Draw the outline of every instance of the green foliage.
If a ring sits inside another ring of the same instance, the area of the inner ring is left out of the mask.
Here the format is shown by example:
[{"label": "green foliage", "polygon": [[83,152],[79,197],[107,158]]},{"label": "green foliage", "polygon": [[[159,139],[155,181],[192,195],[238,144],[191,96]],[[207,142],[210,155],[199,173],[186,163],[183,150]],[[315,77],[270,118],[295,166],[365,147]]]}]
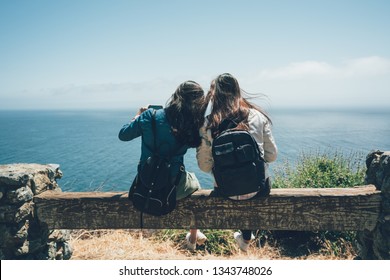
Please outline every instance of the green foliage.
[{"label": "green foliage", "polygon": [[325,255],[332,255],[336,257],[341,257],[345,255],[351,254],[355,243],[357,232],[353,231],[342,232],[328,231],[322,231],[318,233],[318,238],[321,242],[321,247],[320,252]]},{"label": "green foliage", "polygon": [[277,168],[274,172],[272,188],[342,188],[355,186],[364,184],[364,177],[365,173],[364,162],[364,157],[356,153],[352,153],[347,156],[336,151],[334,152],[316,152],[315,154],[311,153],[301,153],[296,162],[294,168],[287,162],[285,162],[282,167]]},{"label": "green foliage", "polygon": [[229,230],[206,230],[208,231],[204,231],[204,232],[208,238],[208,240],[206,243],[205,248],[210,254],[221,255],[229,255],[236,251],[236,243],[234,239],[233,238],[233,232],[235,231]]},{"label": "green foliage", "polygon": [[[207,237],[207,241],[204,245],[198,246],[198,252],[206,251],[211,254],[218,255],[230,255],[238,249],[233,238],[233,232],[235,231],[229,230],[201,230]],[[170,229],[161,231],[158,237],[165,241],[170,240],[177,244],[181,244],[184,246],[186,234],[190,231],[186,230],[174,230]]]}]

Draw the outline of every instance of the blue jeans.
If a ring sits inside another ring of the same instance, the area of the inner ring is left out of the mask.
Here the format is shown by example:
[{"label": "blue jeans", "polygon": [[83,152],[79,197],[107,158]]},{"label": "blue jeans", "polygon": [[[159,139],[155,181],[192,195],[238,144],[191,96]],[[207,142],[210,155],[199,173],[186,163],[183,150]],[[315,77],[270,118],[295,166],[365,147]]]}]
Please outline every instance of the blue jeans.
[{"label": "blue jeans", "polygon": [[[270,192],[271,188],[271,182],[270,177],[267,177],[266,181],[265,188],[256,195],[255,197],[262,196],[268,196]],[[243,238],[243,239],[248,241],[251,240],[252,232],[252,230],[245,230],[241,229],[240,231],[241,231]]]}]

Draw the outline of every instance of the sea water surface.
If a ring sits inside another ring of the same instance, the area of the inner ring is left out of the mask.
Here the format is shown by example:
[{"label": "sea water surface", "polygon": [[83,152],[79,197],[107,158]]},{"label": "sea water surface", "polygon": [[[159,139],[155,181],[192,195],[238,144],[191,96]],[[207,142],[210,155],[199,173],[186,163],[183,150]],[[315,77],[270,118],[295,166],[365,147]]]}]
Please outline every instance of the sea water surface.
[{"label": "sea water surface", "polygon": [[[140,138],[135,139],[129,142],[123,142],[118,139],[118,133],[122,126],[132,118],[136,110],[120,111],[100,110],[102,111],[0,111],[0,164],[21,163],[59,164],[64,176],[58,182],[63,191],[127,191],[136,173],[136,169],[140,153]],[[361,160],[372,150],[390,150],[390,110],[347,109],[341,110],[274,109],[269,111],[273,122],[273,132],[279,151],[277,162],[272,163],[272,168],[276,168],[287,161],[293,164],[302,152],[309,153],[318,151],[331,152],[338,151],[345,154],[357,153],[362,155]],[[195,172],[203,188],[212,188],[212,177],[208,174],[201,172],[197,166],[195,149],[190,149],[185,157],[186,170]]]}]

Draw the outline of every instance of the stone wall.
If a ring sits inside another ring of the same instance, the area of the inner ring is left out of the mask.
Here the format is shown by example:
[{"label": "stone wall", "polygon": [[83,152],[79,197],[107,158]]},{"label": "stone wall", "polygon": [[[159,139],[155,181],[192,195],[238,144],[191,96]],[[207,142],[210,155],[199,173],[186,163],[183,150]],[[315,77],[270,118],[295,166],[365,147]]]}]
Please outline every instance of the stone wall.
[{"label": "stone wall", "polygon": [[358,232],[358,240],[359,257],[362,259],[379,259],[386,260],[390,259],[390,152],[385,152],[377,151],[369,154],[366,159],[367,171],[365,180],[367,184],[374,184],[378,190],[380,190],[382,195],[381,212],[376,228],[372,231]]},{"label": "stone wall", "polygon": [[70,259],[72,253],[72,249],[69,243],[70,231],[66,230],[49,230],[39,223],[34,217],[34,213],[33,196],[48,190],[52,190],[61,191],[56,181],[63,176],[58,165],[18,164],[11,164],[9,165],[0,165],[0,259]]}]

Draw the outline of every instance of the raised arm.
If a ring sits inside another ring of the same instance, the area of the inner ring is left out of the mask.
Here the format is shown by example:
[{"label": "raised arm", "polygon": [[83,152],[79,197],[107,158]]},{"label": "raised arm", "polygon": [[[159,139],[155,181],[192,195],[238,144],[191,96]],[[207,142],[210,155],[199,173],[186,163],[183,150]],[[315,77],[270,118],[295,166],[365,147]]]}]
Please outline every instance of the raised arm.
[{"label": "raised arm", "polygon": [[144,115],[143,113],[148,109],[144,107],[143,107],[141,108],[140,108],[136,116],[132,119],[130,123],[124,125],[120,131],[118,136],[121,141],[129,141],[137,137],[141,136],[141,127],[140,123]]}]

